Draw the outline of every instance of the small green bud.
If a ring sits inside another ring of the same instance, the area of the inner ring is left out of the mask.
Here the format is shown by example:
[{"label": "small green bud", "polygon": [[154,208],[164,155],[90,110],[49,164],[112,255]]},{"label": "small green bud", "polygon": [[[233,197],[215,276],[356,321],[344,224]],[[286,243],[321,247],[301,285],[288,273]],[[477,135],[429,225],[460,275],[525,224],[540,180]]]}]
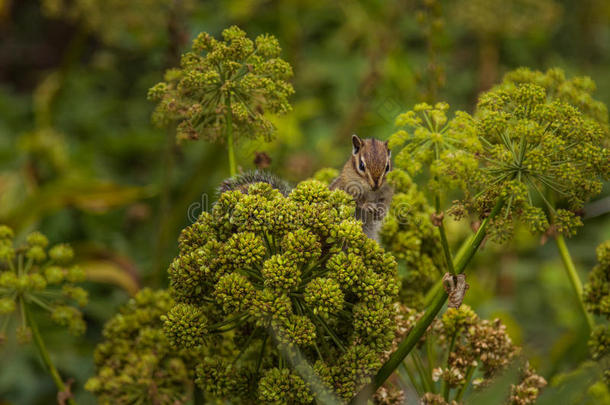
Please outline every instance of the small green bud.
[{"label": "small green bud", "polygon": [[34,291],[42,291],[46,288],[47,284],[45,278],[41,275],[37,273],[33,273],[35,274],[30,274],[26,276],[27,284],[28,289],[30,289]]},{"label": "small green bud", "polygon": [[72,261],[74,257],[74,253],[72,248],[67,244],[59,244],[52,247],[49,251],[49,255],[51,259],[56,263],[62,265],[68,264]]},{"label": "small green bud", "polygon": [[30,234],[26,237],[26,241],[29,246],[38,246],[42,248],[46,248],[47,247],[49,242],[46,236],[45,236],[41,233],[36,231]]},{"label": "small green bud", "polygon": [[61,283],[64,279],[64,270],[61,268],[57,266],[48,266],[44,271],[45,276],[49,284],[56,284]]},{"label": "small green bud", "polygon": [[7,297],[3,297],[1,298],[0,299],[0,315],[7,315],[15,311],[16,307],[15,301],[12,299]]},{"label": "small green bud", "polygon": [[12,289],[17,288],[18,284],[19,286],[19,281],[18,276],[14,273],[10,271],[8,271],[0,273],[0,287],[2,287]]},{"label": "small green bud", "polygon": [[46,253],[43,247],[38,245],[33,245],[27,249],[25,254],[28,259],[31,260],[36,263],[40,263],[44,261],[46,258]]},{"label": "small green bud", "polygon": [[73,266],[68,269],[66,276],[66,280],[70,282],[75,283],[82,282],[86,280],[86,274],[84,270],[80,267],[78,266]]},{"label": "small green bud", "polygon": [[0,225],[0,241],[9,241],[13,239],[14,238],[14,234],[13,230],[9,227],[5,225]]}]

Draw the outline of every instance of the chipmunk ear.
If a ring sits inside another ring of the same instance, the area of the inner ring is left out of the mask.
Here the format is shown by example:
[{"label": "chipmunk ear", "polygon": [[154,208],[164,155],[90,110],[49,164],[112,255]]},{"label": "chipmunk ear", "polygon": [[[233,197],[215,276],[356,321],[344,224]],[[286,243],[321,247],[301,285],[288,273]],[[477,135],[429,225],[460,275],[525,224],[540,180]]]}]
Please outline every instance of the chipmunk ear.
[{"label": "chipmunk ear", "polygon": [[362,139],[360,138],[355,134],[353,134],[352,137],[353,150],[353,154],[356,155],[362,147],[363,143]]}]

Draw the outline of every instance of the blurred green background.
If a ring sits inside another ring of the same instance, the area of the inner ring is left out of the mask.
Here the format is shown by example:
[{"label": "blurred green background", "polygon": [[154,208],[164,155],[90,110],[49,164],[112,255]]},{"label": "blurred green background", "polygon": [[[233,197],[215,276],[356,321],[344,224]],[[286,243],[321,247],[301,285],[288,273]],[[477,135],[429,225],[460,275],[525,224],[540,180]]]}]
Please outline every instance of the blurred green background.
[{"label": "blurred green background", "polygon": [[[41,329],[62,375],[73,379],[73,390],[79,403],[95,403],[94,398],[81,387],[93,373],[92,350],[101,337],[102,324],[141,286],[166,286],[165,269],[176,251],[176,238],[190,218],[213,203],[216,187],[229,172],[223,145],[198,142],[176,145],[172,133],[154,128],[149,121],[153,105],[146,100],[147,89],[160,80],[165,69],[177,65],[180,53],[189,47],[191,39],[203,30],[217,36],[223,28],[235,23],[252,37],[267,32],[278,37],[286,60],[294,67],[293,112],[273,119],[278,135],[273,143],[243,142],[238,145],[238,163],[244,169],[254,168],[255,152],[266,152],[272,159],[270,169],[294,183],[308,177],[321,167],[341,167],[349,151],[349,134],[386,139],[393,131],[393,118],[419,101],[447,101],[455,109],[472,111],[479,92],[498,82],[503,73],[520,66],[541,69],[558,66],[571,75],[589,75],[598,84],[597,98],[610,105],[610,3],[606,0],[420,0],[400,1],[238,0],[216,1],[178,0],[0,0],[0,222],[12,226],[21,237],[38,228],[54,242],[71,242],[90,279],[91,304],[84,310],[89,329],[84,337],[75,338],[51,327]],[[555,247],[523,233],[509,246],[488,246],[477,259],[466,301],[483,317],[500,317],[508,326],[509,334],[546,379],[574,369],[588,357],[586,328]],[[56,390],[31,347],[20,347],[11,339],[0,352],[0,404],[46,404],[54,402]],[[584,229],[569,244],[583,279],[594,263],[594,246],[610,237],[610,186],[588,212]],[[466,224],[449,224],[455,245],[464,237]]]}]

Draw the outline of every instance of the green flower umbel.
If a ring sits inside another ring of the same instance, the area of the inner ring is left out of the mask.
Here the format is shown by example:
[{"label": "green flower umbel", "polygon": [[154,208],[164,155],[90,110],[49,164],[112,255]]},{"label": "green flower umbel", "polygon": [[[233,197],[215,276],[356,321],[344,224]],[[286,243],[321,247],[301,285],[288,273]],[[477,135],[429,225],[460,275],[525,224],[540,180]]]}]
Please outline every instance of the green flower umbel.
[{"label": "green flower umbel", "polygon": [[[469,179],[469,189],[478,190],[477,194],[470,198],[469,203],[480,213],[488,213],[500,198],[505,202],[502,211],[496,218],[496,228],[503,230],[495,236],[509,235],[505,228],[512,219],[520,219],[533,231],[547,231],[551,227],[554,232],[571,236],[582,223],[576,214],[588,200],[600,193],[603,180],[610,178],[610,153],[607,147],[606,129],[600,116],[603,111],[598,104],[591,104],[590,94],[591,86],[571,86],[578,89],[582,103],[575,105],[571,104],[577,93],[564,94],[558,90],[569,86],[543,82],[544,87],[533,82],[541,81],[532,79],[526,82],[522,74],[512,73],[502,84],[481,96],[474,119],[482,149],[473,150],[483,167],[481,176],[475,176]],[[578,108],[583,103],[590,106],[585,113]]]},{"label": "green flower umbel", "polygon": [[73,257],[73,251],[67,244],[61,244],[48,248],[49,240],[39,232],[31,233],[22,245],[14,245],[12,229],[0,224],[0,341],[5,339],[5,333],[12,314],[19,313],[20,324],[17,330],[17,337],[23,341],[29,341],[31,337],[30,323],[34,320],[28,314],[33,310],[42,310],[48,313],[51,319],[57,323],[68,328],[71,333],[78,335],[84,332],[86,326],[79,308],[87,305],[88,293],[74,284],[84,281],[85,275],[83,270],[71,264]]},{"label": "green flower umbel", "polygon": [[197,352],[172,349],[163,331],[160,316],[168,311],[175,303],[168,292],[162,290],[156,291],[144,289],[128,302],[104,327],[103,335],[105,340],[97,346],[95,353],[96,375],[87,381],[85,388],[95,394],[100,404],[119,404],[150,403],[170,405],[177,405],[186,403],[190,396],[193,386],[193,367],[199,357]]},{"label": "green flower umbel", "polygon": [[428,168],[429,184],[433,192],[439,192],[441,187],[449,188],[464,187],[464,179],[474,176],[478,165],[474,156],[469,151],[480,147],[475,128],[467,113],[457,111],[453,119],[448,121],[446,112],[450,106],[445,103],[438,103],[434,106],[424,103],[415,105],[414,109],[399,115],[396,119],[396,126],[400,129],[392,135],[388,145],[392,149],[401,148],[395,159],[395,167],[404,170],[412,176],[418,174],[424,167]]},{"label": "green flower umbel", "polygon": [[210,213],[203,213],[195,223],[184,230],[180,238],[180,252],[169,268],[171,290],[177,302],[162,319],[167,337],[174,347],[213,353],[197,369],[197,383],[209,396],[244,403],[262,402],[306,404],[325,391],[346,401],[367,381],[380,365],[380,356],[392,342],[394,327],[390,321],[398,289],[395,260],[376,243],[365,236],[354,216],[355,208],[351,197],[342,191],[330,191],[323,183],[314,180],[301,183],[286,197],[266,183],[250,185],[247,195],[233,190],[222,194]]},{"label": "green flower umbel", "polygon": [[228,127],[232,127],[234,137],[239,137],[271,139],[275,128],[264,115],[268,113],[285,113],[291,109],[287,99],[295,90],[286,80],[292,76],[292,70],[289,64],[279,57],[281,50],[277,39],[269,35],[260,35],[253,41],[247,38],[245,32],[234,26],[222,31],[223,40],[218,40],[206,33],[201,33],[193,42],[192,51],[184,54],[179,68],[167,70],[164,81],[149,89],[149,98],[158,102],[152,120],[161,126],[173,121],[178,121],[177,139],[195,139],[202,138],[212,141],[220,140]]}]

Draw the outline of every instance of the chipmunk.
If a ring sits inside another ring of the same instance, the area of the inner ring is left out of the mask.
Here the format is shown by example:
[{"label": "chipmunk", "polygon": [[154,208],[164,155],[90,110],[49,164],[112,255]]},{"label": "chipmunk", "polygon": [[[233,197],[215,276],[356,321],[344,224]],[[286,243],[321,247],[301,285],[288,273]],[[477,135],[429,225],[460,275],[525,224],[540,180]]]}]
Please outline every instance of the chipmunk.
[{"label": "chipmunk", "polygon": [[362,139],[354,134],[352,138],[352,154],[345,164],[339,176],[329,186],[330,190],[340,189],[351,195],[356,203],[356,216],[363,224],[363,231],[371,239],[378,240],[378,231],[387,212],[393,195],[393,189],[386,181],[386,175],[392,170],[391,155],[387,141],[383,142],[376,139]]},{"label": "chipmunk", "polygon": [[[363,231],[371,239],[378,240],[378,230],[387,211],[393,194],[392,188],[386,183],[385,178],[387,174],[391,169],[391,155],[387,142],[383,142],[376,139],[362,139],[353,134],[352,139],[353,148],[351,155],[340,174],[329,186],[331,190],[340,189],[351,195],[356,203],[356,216],[363,224]],[[267,183],[279,190],[285,197],[290,193],[291,187],[287,182],[268,172],[258,170],[235,176],[224,181],[219,188],[220,193],[231,190],[237,190],[246,193],[250,184],[261,182]]]}]

